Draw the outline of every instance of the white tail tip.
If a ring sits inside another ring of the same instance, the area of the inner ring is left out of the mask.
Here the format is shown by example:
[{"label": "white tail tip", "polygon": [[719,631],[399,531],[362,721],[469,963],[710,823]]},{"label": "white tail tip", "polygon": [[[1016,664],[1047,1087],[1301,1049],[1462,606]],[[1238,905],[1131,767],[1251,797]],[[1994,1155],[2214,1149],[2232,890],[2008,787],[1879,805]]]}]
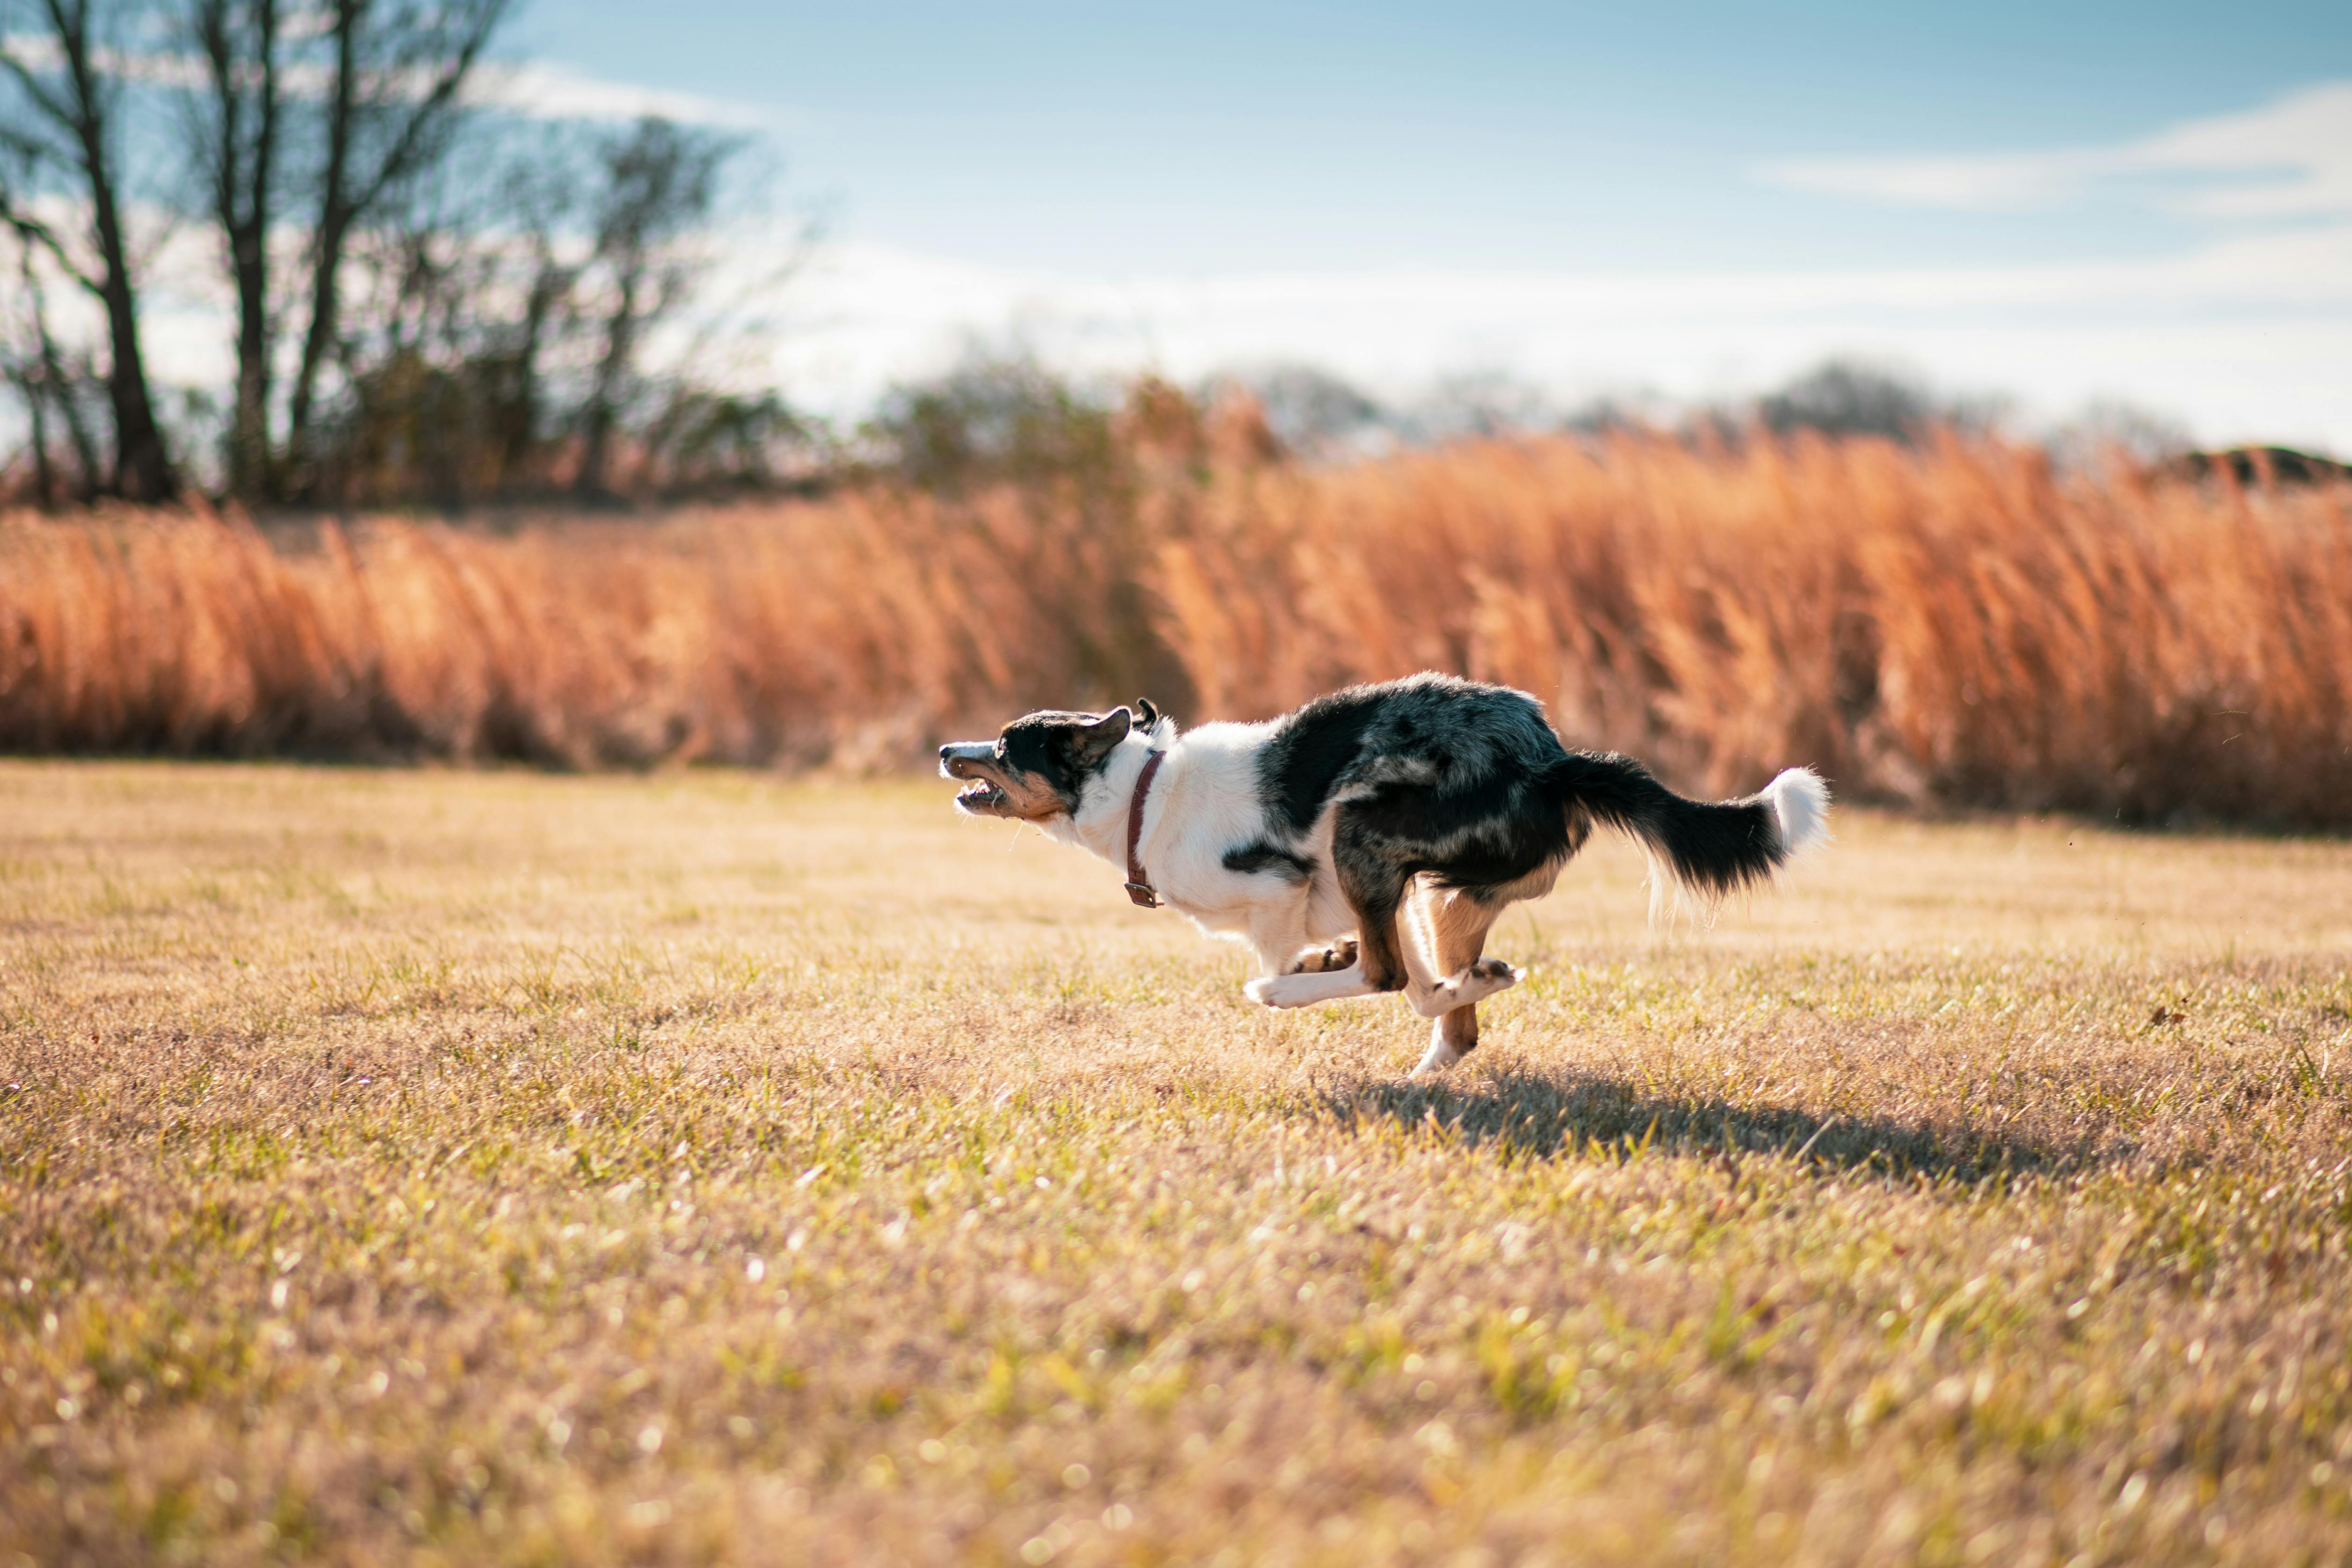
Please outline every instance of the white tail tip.
[{"label": "white tail tip", "polygon": [[1830,795],[1825,783],[1811,768],[1791,768],[1778,774],[1761,794],[1772,808],[1783,853],[1790,858],[1830,839],[1827,824]]}]

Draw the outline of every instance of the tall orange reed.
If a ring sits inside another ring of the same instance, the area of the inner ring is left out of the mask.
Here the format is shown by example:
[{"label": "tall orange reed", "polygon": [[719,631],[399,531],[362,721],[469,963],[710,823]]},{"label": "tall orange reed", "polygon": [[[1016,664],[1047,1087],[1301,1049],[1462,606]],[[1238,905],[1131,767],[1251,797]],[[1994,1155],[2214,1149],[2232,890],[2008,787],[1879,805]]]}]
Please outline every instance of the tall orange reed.
[{"label": "tall orange reed", "polygon": [[503,538],[381,520],[287,544],[210,515],[0,521],[0,747],[14,751],[522,759],[566,766],[642,765],[669,759],[884,766],[1025,708],[1156,696],[1191,718],[1264,716],[1341,683],[1438,667],[1537,692],[1571,742],[1638,751],[1689,789],[1744,790],[1786,763],[1813,762],[1853,797],[2352,826],[2352,498],[2346,491],[2256,492],[2054,474],[2038,448],[1947,439],[1922,449],[1807,439],[1704,451],[1656,437],[1479,444],[1339,469],[1135,461],[1131,485],[1003,489],[957,503],[877,488],[825,500],[706,510],[652,524],[559,522]]}]

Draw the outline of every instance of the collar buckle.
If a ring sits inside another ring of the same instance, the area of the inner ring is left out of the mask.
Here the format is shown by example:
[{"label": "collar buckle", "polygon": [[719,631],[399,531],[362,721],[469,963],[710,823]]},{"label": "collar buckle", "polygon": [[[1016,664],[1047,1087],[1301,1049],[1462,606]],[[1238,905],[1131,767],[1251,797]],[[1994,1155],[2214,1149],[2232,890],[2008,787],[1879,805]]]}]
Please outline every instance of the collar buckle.
[{"label": "collar buckle", "polygon": [[1167,753],[1155,750],[1148,755],[1139,773],[1131,797],[1126,840],[1127,874],[1126,889],[1132,901],[1140,908],[1156,909],[1163,906],[1140,861],[1139,853],[1144,806],[1152,782]]}]

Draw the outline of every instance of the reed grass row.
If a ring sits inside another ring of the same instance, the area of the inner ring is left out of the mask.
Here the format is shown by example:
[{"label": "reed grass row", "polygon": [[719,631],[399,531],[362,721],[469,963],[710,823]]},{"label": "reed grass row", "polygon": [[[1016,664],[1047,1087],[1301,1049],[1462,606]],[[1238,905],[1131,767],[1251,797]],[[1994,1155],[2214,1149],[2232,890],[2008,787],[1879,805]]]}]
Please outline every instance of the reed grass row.
[{"label": "reed grass row", "polygon": [[0,747],[8,751],[510,760],[580,768],[700,760],[873,769],[912,760],[943,735],[988,730],[1016,710],[1153,696],[1188,719],[1265,716],[1339,684],[1437,667],[1520,686],[1543,697],[1571,742],[1638,751],[1686,789],[1744,790],[1787,763],[1814,763],[1852,798],[2095,813],[2133,821],[2196,817],[2318,826],[2352,826],[2352,491],[2252,490],[2055,470],[2038,447],[1947,437],[1918,447],[1809,438],[1707,447],[1652,437],[1477,443],[1333,469],[1264,462],[1131,435],[1116,471],[944,495],[877,485],[804,500],[694,510],[650,524],[561,519],[502,535],[383,518],[286,539],[209,513],[0,521]]}]

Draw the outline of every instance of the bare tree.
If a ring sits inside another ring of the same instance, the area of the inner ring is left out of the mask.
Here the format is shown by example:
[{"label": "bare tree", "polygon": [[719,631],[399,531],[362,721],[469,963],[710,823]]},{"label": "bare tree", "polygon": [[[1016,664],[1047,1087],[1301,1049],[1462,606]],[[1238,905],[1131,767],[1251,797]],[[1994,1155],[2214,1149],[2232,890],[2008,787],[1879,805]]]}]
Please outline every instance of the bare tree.
[{"label": "bare tree", "polygon": [[250,502],[265,499],[272,487],[270,422],[274,312],[269,246],[280,172],[278,165],[285,111],[283,42],[287,18],[282,0],[193,0],[186,20],[190,41],[204,63],[205,89],[192,97],[193,153],[209,192],[213,219],[218,226],[236,303],[236,375],[227,443],[226,478],[229,493]]},{"label": "bare tree", "polygon": [[604,305],[599,324],[602,342],[581,419],[582,456],[575,486],[583,496],[603,495],[609,490],[612,440],[645,333],[684,298],[702,270],[698,258],[677,249],[678,237],[701,226],[712,211],[723,166],[741,147],[739,140],[649,117],[602,149],[604,182],[596,211],[594,263],[604,282]]},{"label": "bare tree", "polygon": [[1925,432],[1939,425],[1963,430],[1982,430],[1996,423],[2000,405],[1993,400],[1948,397],[1899,371],[1853,360],[1832,359],[1797,377],[1755,404],[1755,418],[1775,434],[1808,430],[1833,436],[1874,436],[1906,444],[1917,441]]},{"label": "bare tree", "polygon": [[319,500],[393,500],[421,492],[453,507],[474,496],[527,488],[543,476],[551,358],[562,381],[578,334],[572,289],[587,247],[575,227],[583,173],[572,155],[578,139],[553,128],[478,121],[461,153],[424,167],[386,197],[368,222],[355,229],[348,252],[342,331],[333,355],[341,394],[323,406],[314,430],[310,493]]},{"label": "bare tree", "polygon": [[[780,400],[721,393],[692,374],[647,374],[647,341],[706,279],[713,253],[700,242],[740,139],[653,120],[606,132],[467,109],[467,85],[516,0],[0,0],[0,225],[41,255],[22,264],[23,300],[0,301],[8,327],[0,371],[28,401],[39,489],[58,489],[59,421],[90,479],[80,387],[100,384],[51,333],[39,282],[68,276],[96,300],[106,322],[104,382],[117,435],[110,489],[138,500],[165,500],[177,484],[139,347],[141,255],[125,234],[126,169],[151,200],[178,174],[178,214],[215,234],[233,302],[236,378],[223,423],[185,439],[220,442],[227,492],[248,502],[430,495],[447,501],[551,483],[572,457],[580,490],[592,494],[667,471],[716,483],[765,472],[768,454],[807,437]],[[704,330],[742,339],[743,317],[721,309]]]},{"label": "bare tree", "polygon": [[57,470],[48,424],[52,412],[59,416],[75,459],[74,494],[86,500],[103,474],[96,443],[83,413],[79,394],[83,378],[68,363],[50,327],[46,287],[37,265],[36,238],[16,229],[21,290],[18,318],[9,322],[12,341],[7,344],[5,372],[26,405],[36,501],[46,506],[65,499],[68,490]]},{"label": "bare tree", "polygon": [[106,380],[115,435],[110,489],[128,499],[150,502],[169,500],[178,484],[154,407],[141,345],[137,284],[123,207],[121,132],[122,80],[107,67],[129,22],[140,14],[134,0],[14,0],[0,7],[0,64],[24,110],[0,120],[0,130],[22,165],[60,184],[86,208],[88,228],[83,246],[69,245],[33,212],[28,182],[0,185],[0,217],[46,249],[63,271],[96,300],[104,313],[110,354]]},{"label": "bare tree", "polygon": [[50,400],[42,370],[41,347],[47,342],[45,302],[40,291],[32,243],[19,232],[17,238],[21,275],[25,289],[24,303],[31,308],[21,316],[10,310],[4,322],[7,336],[0,342],[0,373],[18,392],[26,405],[29,427],[28,448],[33,468],[33,498],[37,505],[49,505],[58,498],[47,425]]},{"label": "bare tree", "polygon": [[[459,120],[464,86],[510,7],[510,0],[181,0],[184,42],[202,66],[202,85],[187,96],[193,155],[220,237],[236,301],[236,379],[227,444],[228,489],[248,500],[286,495],[312,486],[321,378],[341,351],[346,279],[354,238],[399,192],[447,154]],[[282,450],[271,437],[280,322],[299,322],[299,354],[292,379]],[[299,224],[308,243],[290,289],[273,274],[272,229]]]},{"label": "bare tree", "polygon": [[489,356],[491,438],[497,443],[499,472],[509,479],[526,471],[544,425],[547,358],[577,320],[574,294],[583,263],[565,255],[560,233],[576,210],[576,198],[562,159],[552,149],[542,148],[538,157],[524,157],[509,169],[499,187],[499,200],[518,230],[523,276],[521,313],[504,343]]},{"label": "bare tree", "polygon": [[320,377],[335,351],[341,331],[344,263],[357,229],[401,184],[446,152],[457,123],[461,89],[511,7],[510,0],[326,0],[325,30],[331,58],[318,130],[318,162],[310,188],[306,321],[291,393],[286,447],[295,489],[306,485]]}]

